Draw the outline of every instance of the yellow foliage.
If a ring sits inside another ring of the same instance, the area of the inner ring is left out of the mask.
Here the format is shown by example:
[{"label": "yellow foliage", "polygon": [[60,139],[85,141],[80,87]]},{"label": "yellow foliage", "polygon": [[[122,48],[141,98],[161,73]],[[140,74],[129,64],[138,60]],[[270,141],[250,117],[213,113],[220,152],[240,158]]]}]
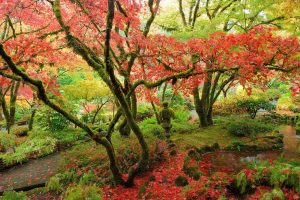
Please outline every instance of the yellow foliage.
[{"label": "yellow foliage", "polygon": [[90,101],[98,97],[102,97],[111,95],[109,88],[101,81],[94,78],[94,76],[87,74],[85,80],[80,80],[75,83],[71,85],[64,86],[63,89],[65,93],[66,96],[72,99],[84,99],[88,101]]}]

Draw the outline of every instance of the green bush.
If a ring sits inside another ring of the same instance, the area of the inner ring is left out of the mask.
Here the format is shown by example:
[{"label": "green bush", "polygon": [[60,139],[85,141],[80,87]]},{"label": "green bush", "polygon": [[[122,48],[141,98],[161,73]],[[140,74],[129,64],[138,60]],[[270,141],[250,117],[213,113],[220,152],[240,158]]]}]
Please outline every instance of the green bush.
[{"label": "green bush", "polygon": [[237,103],[238,105],[238,99],[242,97],[240,97],[236,95],[232,95],[230,96],[216,101],[213,106],[213,111],[214,115],[225,116],[226,116],[234,114],[240,114],[244,112],[244,111],[238,108]]},{"label": "green bush", "polygon": [[281,114],[273,113],[271,114],[262,116],[258,119],[263,123],[274,124],[289,124],[296,125],[300,120],[300,115],[290,116],[291,115]]},{"label": "green bush", "polygon": [[47,181],[46,187],[47,191],[55,192],[58,193],[64,190],[61,189],[63,189],[58,176],[53,176],[53,178],[52,176],[48,182]]},{"label": "green bush", "polygon": [[291,105],[287,108],[289,108],[289,110],[295,113],[300,113],[300,107],[295,105]]},{"label": "green bush", "polygon": [[68,171],[64,171],[63,173],[56,174],[55,176],[51,177],[49,181],[48,181],[46,185],[46,189],[49,191],[52,191],[58,193],[62,192],[69,184],[73,182],[77,182],[79,179],[75,172],[72,170]]},{"label": "green bush", "polygon": [[84,185],[90,185],[94,183],[97,183],[97,178],[93,172],[91,171],[87,172],[89,173],[84,173],[81,177],[79,183],[79,184]]},{"label": "green bush", "polygon": [[138,104],[137,111],[138,111],[137,114],[137,118],[139,121],[153,116],[153,110],[150,104],[140,103],[142,104]]},{"label": "green bush", "polygon": [[175,112],[175,119],[172,121],[186,123],[189,119],[190,115],[189,111],[181,109],[177,110]]},{"label": "green bush", "polygon": [[[197,127],[197,125],[188,123],[189,117],[190,117],[190,113],[189,112],[185,110],[179,109],[179,110],[175,112],[175,117],[176,118],[171,121],[172,126],[171,133],[182,133],[187,132]],[[144,133],[147,135],[147,134],[151,134],[155,136],[160,139],[165,139],[164,130],[160,124],[158,124],[156,118],[153,116],[143,120],[143,121],[139,123],[139,125]]]},{"label": "green bush", "polygon": [[[252,187],[257,187],[261,183],[265,184],[264,185],[273,187],[274,189],[272,192],[272,196],[283,197],[282,193],[279,188],[293,188],[296,192],[300,193],[300,167],[298,166],[286,163],[281,163],[276,161],[272,163],[267,162],[253,163],[251,167],[253,171],[252,171],[254,179],[252,181]],[[246,180],[244,184],[242,185],[248,185],[249,187],[249,180]]]},{"label": "green bush", "polygon": [[0,132],[0,153],[1,151],[5,151],[10,147],[14,147],[16,144],[16,136],[12,134],[8,134],[7,132]]},{"label": "green bush", "polygon": [[87,134],[85,132],[72,129],[68,129],[61,131],[51,132],[48,136],[56,139],[58,143],[67,144],[72,144],[77,141],[79,140],[83,140],[87,138]]},{"label": "green bush", "polygon": [[25,142],[16,147],[14,153],[4,154],[0,156],[3,160],[6,165],[11,165],[17,163],[22,163],[27,161],[27,159],[40,157],[53,153],[56,147],[57,140],[53,138],[49,137],[41,138],[36,137],[25,141]]},{"label": "green bush", "polygon": [[263,109],[267,111],[271,111],[275,109],[275,107],[269,100],[261,99],[247,99],[243,100],[239,100],[237,106],[238,104],[238,108],[242,109],[240,110],[245,110],[250,116],[253,120],[255,118],[257,113],[259,109]]},{"label": "green bush", "polygon": [[239,140],[236,140],[232,141],[231,145],[231,149],[234,150],[236,150],[241,151],[244,146],[245,146],[245,143],[243,141]]},{"label": "green bush", "polygon": [[65,200],[102,200],[102,192],[100,188],[94,185],[83,185],[79,184],[75,186],[70,186],[67,190],[64,197]]},{"label": "green bush", "polygon": [[269,89],[265,91],[264,94],[269,100],[277,100],[282,96],[282,92],[278,89]]},{"label": "green bush", "polygon": [[13,126],[11,129],[11,133],[17,136],[24,136],[28,135],[28,132],[29,130],[27,126]]},{"label": "green bush", "polygon": [[164,131],[161,125],[158,124],[156,118],[154,117],[149,117],[151,118],[146,118],[146,119],[139,123],[139,125],[141,128],[141,129],[145,135],[153,135],[160,139],[164,139],[165,138],[164,133]]},{"label": "green bush", "polygon": [[26,200],[28,199],[24,193],[22,192],[9,191],[5,191],[1,197],[0,195],[0,200]]},{"label": "green bush", "polygon": [[47,107],[42,107],[42,108],[38,110],[36,118],[36,120],[35,120],[43,130],[54,132],[63,130],[69,126],[70,122],[63,116],[59,113]]},{"label": "green bush", "polygon": [[229,132],[230,133],[236,136],[242,137],[243,136],[253,136],[259,133],[266,133],[271,131],[274,130],[274,127],[270,125],[261,123],[261,122],[255,120],[239,119],[235,119],[237,120],[229,121],[226,126],[226,127]]}]

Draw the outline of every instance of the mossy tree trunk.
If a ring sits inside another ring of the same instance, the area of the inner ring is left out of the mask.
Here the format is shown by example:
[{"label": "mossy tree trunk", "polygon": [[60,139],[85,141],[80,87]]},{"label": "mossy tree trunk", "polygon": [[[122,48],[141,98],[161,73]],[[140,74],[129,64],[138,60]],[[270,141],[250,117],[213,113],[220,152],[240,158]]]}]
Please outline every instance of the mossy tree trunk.
[{"label": "mossy tree trunk", "polygon": [[156,118],[158,124],[161,124],[161,120],[160,119],[159,114],[153,101],[151,101],[151,105]]},{"label": "mossy tree trunk", "polygon": [[236,76],[236,71],[229,75],[221,73],[223,72],[217,72],[215,75],[214,72],[210,72],[205,79],[204,82],[201,92],[201,97],[199,93],[199,88],[197,85],[194,89],[193,93],[195,108],[197,113],[199,117],[199,126],[202,127],[207,127],[213,125],[213,106],[216,101],[226,86],[230,88],[230,84],[234,81]]},{"label": "mossy tree trunk", "polygon": [[30,104],[31,108],[31,114],[28,124],[28,129],[30,132],[33,128],[34,121],[35,117],[38,107],[38,100],[36,95],[34,92],[33,97],[33,101],[31,105]]},{"label": "mossy tree trunk", "polygon": [[[20,85],[20,81],[18,81],[12,80],[10,85],[4,90],[1,87],[0,90],[0,97],[1,105],[6,123],[6,128],[9,134],[11,128],[15,123],[16,104],[18,93]],[[6,97],[8,93],[9,92],[10,99],[9,97],[9,103],[6,102]]]}]

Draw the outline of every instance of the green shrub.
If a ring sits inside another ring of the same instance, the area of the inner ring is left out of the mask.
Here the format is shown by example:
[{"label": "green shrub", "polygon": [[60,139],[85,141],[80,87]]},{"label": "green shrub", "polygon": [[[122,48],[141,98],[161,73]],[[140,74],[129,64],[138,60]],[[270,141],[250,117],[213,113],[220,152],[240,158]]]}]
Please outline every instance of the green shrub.
[{"label": "green shrub", "polygon": [[232,141],[231,145],[231,149],[241,151],[242,149],[245,145],[245,143],[243,141],[239,140],[236,140]]},{"label": "green shrub", "polygon": [[246,111],[250,116],[253,120],[255,118],[257,113],[259,109],[263,109],[269,111],[271,111],[275,109],[275,107],[269,100],[261,99],[247,99],[243,100],[239,100],[238,103],[238,108],[239,108]]},{"label": "green shrub", "polygon": [[9,191],[5,191],[3,194],[3,196],[0,196],[0,200],[26,200],[28,199],[25,194],[26,193],[21,192]]},{"label": "green shrub", "polygon": [[12,134],[8,134],[7,132],[0,132],[0,153],[2,149],[2,151],[6,151],[9,147],[14,147],[16,144],[16,136]]},{"label": "green shrub", "polygon": [[30,107],[26,108],[27,107],[17,106],[16,107],[15,120],[18,121],[28,121],[31,115],[31,111]]},{"label": "green shrub", "polygon": [[141,123],[140,121],[140,125],[143,126],[147,124],[158,124],[158,123],[155,117],[151,117],[144,119]]},{"label": "green shrub", "polygon": [[49,137],[41,138],[35,137],[37,138],[32,138],[26,141],[15,148],[15,152],[13,153],[8,154],[4,154],[0,156],[3,160],[6,165],[11,165],[17,163],[21,163],[25,162],[29,159],[32,158],[41,157],[52,153],[55,149],[57,141],[56,139]]},{"label": "green shrub", "polygon": [[245,172],[241,171],[243,172],[238,173],[236,177],[236,183],[237,187],[239,190],[241,194],[245,193],[247,186],[248,188],[249,182],[247,178],[247,174],[246,176]]},{"label": "green shrub", "polygon": [[90,185],[97,182],[97,178],[93,172],[91,171],[87,173],[85,173],[83,174],[80,179],[79,184],[84,185]]},{"label": "green shrub", "polygon": [[60,180],[58,176],[54,176],[52,177],[51,177],[49,181],[48,181],[46,185],[47,191],[52,191],[57,193],[61,192],[63,188],[62,187],[61,182],[60,184]]},{"label": "green shrub", "polygon": [[11,133],[17,136],[24,136],[28,135],[28,132],[29,130],[27,126],[13,126],[11,129]]},{"label": "green shrub", "polygon": [[278,188],[274,188],[272,191],[272,195],[273,199],[281,200],[285,200],[285,198],[284,194],[282,190]]},{"label": "green shrub", "polygon": [[189,132],[194,129],[198,127],[200,125],[196,124],[192,124],[187,122],[183,122],[179,123],[178,122],[174,120],[174,123],[173,121],[172,126],[171,133],[184,133]]},{"label": "green shrub", "polygon": [[64,197],[65,200],[102,200],[102,192],[100,188],[94,185],[81,185],[79,184],[75,186],[70,186],[67,190]]},{"label": "green shrub", "polygon": [[47,107],[43,107],[37,111],[36,121],[43,130],[54,132],[63,130],[69,126],[70,122],[63,116],[59,113]]},{"label": "green shrub", "polygon": [[278,89],[269,89],[265,91],[264,94],[269,100],[277,100],[282,96],[282,92]]},{"label": "green shrub", "polygon": [[289,110],[295,113],[300,113],[300,107],[295,105],[291,105],[287,108],[289,108]]},{"label": "green shrub", "polygon": [[137,118],[139,121],[153,116],[153,110],[150,104],[140,103],[142,104],[138,104],[137,111],[138,111],[137,114]]},{"label": "green shrub", "polygon": [[185,110],[176,110],[175,113],[175,117],[174,121],[179,122],[187,122],[189,119],[190,115],[189,111]]},{"label": "green shrub", "polygon": [[259,163],[254,163],[252,167],[254,170],[255,183],[259,183],[263,182],[265,184],[274,188],[276,188],[276,190],[272,191],[272,195],[275,195],[275,192],[279,197],[281,196],[282,198],[281,192],[277,189],[286,187],[289,188],[293,188],[295,191],[300,192],[300,167],[298,166],[286,163],[274,162],[271,164],[268,162],[261,162]]},{"label": "green shrub", "polygon": [[238,137],[245,136],[252,136],[259,133],[265,133],[274,130],[274,127],[270,125],[261,123],[261,122],[254,120],[240,119],[236,119],[234,120],[228,121],[226,127],[229,132],[230,133],[236,136],[240,136]]},{"label": "green shrub", "polygon": [[213,109],[214,115],[225,116],[231,115],[234,114],[240,114],[244,112],[243,110],[239,109],[237,105],[239,97],[237,95],[233,95],[226,98],[224,98],[215,102],[213,106]]},{"label": "green shrub", "polygon": [[56,174],[55,176],[51,177],[49,181],[48,181],[46,185],[46,189],[49,191],[52,191],[58,193],[62,192],[71,182],[75,182],[78,181],[78,177],[77,176],[73,170],[69,171],[66,171],[62,173]]},{"label": "green shrub", "polygon": [[49,136],[54,138],[60,143],[67,144],[71,144],[79,140],[82,140],[87,138],[86,133],[81,131],[75,130],[67,129],[63,131],[57,131],[49,134]]},{"label": "green shrub", "polygon": [[159,125],[154,117],[150,117],[152,118],[147,118],[140,123],[139,122],[139,127],[140,125],[141,129],[145,135],[153,135],[160,139],[164,139],[165,138],[164,131],[161,125]]}]

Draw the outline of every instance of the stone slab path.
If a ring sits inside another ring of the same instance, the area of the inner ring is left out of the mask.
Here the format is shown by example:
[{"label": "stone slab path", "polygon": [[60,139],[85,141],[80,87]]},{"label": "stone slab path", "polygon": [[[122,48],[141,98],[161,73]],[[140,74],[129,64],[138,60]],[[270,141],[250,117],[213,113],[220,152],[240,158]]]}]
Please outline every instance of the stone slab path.
[{"label": "stone slab path", "polygon": [[29,161],[29,162],[22,165],[18,165],[0,173],[0,193],[6,190],[12,189],[17,190],[21,190],[25,188],[28,188],[45,184],[50,178],[52,176],[58,172],[59,167],[59,163],[61,156],[59,153],[57,153],[38,159]]}]

